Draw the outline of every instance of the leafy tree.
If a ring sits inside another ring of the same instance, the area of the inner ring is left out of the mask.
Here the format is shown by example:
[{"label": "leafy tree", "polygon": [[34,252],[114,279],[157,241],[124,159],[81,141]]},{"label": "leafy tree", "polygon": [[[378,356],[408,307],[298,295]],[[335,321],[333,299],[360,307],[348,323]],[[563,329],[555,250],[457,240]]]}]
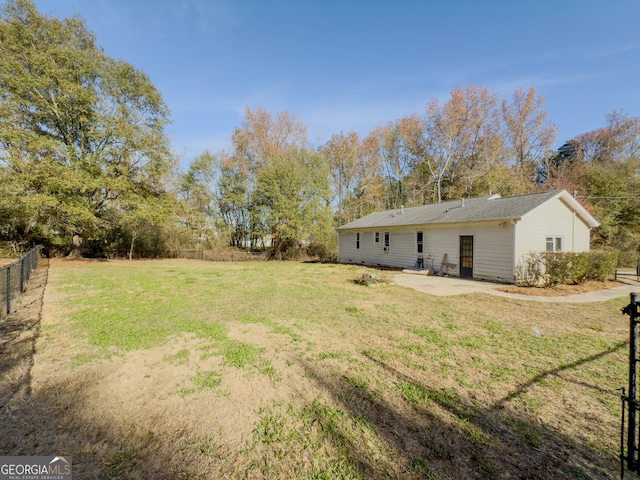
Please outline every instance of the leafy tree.
[{"label": "leafy tree", "polygon": [[147,244],[152,243],[155,245],[147,245],[147,250],[152,250],[159,253],[162,249],[162,246],[158,244],[157,240],[159,231],[167,224],[167,220],[171,218],[172,208],[173,206],[170,197],[162,198],[157,198],[152,201],[137,194],[129,194],[120,206],[122,212],[119,217],[120,223],[120,229],[129,240],[128,257],[130,261],[133,257],[135,244],[146,234],[149,238]]},{"label": "leafy tree", "polygon": [[331,217],[329,207],[326,201],[329,189],[328,170],[321,156],[309,150],[301,149],[292,149],[272,158],[268,165],[263,166],[257,173],[255,196],[255,208],[261,214],[272,240],[271,252],[273,256],[282,258],[290,248],[297,249],[303,242],[324,241],[331,228]]},{"label": "leafy tree", "polygon": [[328,141],[318,149],[327,165],[331,182],[331,192],[328,202],[337,209],[336,218],[338,226],[355,219],[351,216],[347,205],[356,197],[356,190],[363,171],[363,165],[365,161],[365,151],[357,133],[352,131],[346,134],[342,132],[332,135]]},{"label": "leafy tree", "polygon": [[637,222],[640,217],[640,180],[638,176],[640,169],[640,117],[630,117],[623,112],[614,112],[606,117],[606,126],[581,134],[572,141],[573,148],[576,152],[575,158],[580,161],[580,175],[577,190],[580,198],[587,202],[595,217],[601,222],[601,226],[594,232],[593,243],[618,250],[621,263],[635,264],[640,244],[640,229]]},{"label": "leafy tree", "polygon": [[218,196],[217,200],[219,213],[223,223],[222,227],[229,239],[229,244],[233,246],[244,246],[244,241],[250,233],[250,214],[249,207],[250,203],[248,185],[246,176],[240,170],[225,162],[222,166],[218,183]]},{"label": "leafy tree", "polygon": [[106,56],[80,18],[60,20],[40,14],[29,0],[9,0],[0,11],[0,196],[5,198],[6,206],[0,212],[13,231],[29,240],[61,245],[73,251],[85,240],[102,243],[121,222],[125,204],[132,205],[131,197],[141,202],[153,202],[164,195],[164,181],[174,162],[164,129],[168,123],[168,110],[161,97],[146,75],[124,61],[117,61]]},{"label": "leafy tree", "polygon": [[585,164],[581,194],[589,203],[595,217],[600,221],[601,225],[594,233],[593,242],[604,247],[614,248],[619,251],[622,262],[633,264],[640,244],[640,231],[638,227],[638,220],[640,216],[640,199],[637,193],[640,189],[640,180],[636,174],[640,169],[640,163],[636,160],[630,160],[626,162],[615,162],[604,165],[596,162]]},{"label": "leafy tree", "polygon": [[180,209],[180,218],[183,225],[190,233],[193,240],[199,244],[207,241],[215,236],[214,231],[216,220],[216,210],[215,199],[217,194],[216,185],[218,180],[219,162],[218,157],[213,155],[209,152],[205,151],[191,162],[187,171],[181,175],[178,194]]},{"label": "leafy tree", "polygon": [[218,228],[228,240],[230,246],[245,246],[245,240],[251,236],[251,226],[250,197],[251,193],[248,176],[245,170],[238,166],[233,157],[224,157],[221,162],[218,178],[216,203],[220,221]]},{"label": "leafy tree", "polygon": [[[286,112],[281,112],[274,116],[262,107],[254,109],[247,108],[241,126],[235,130],[232,136],[233,151],[226,155],[220,169],[217,203],[223,227],[230,239],[231,244],[245,246],[249,241],[252,246],[258,245],[263,236],[270,234],[273,226],[265,215],[272,210],[262,208],[269,203],[264,191],[257,194],[260,175],[266,172],[281,171],[282,158],[295,158],[292,152],[306,151],[308,146],[306,127],[302,120]],[[271,166],[275,163],[280,167]]]},{"label": "leafy tree", "polygon": [[554,155],[548,157],[541,164],[537,176],[537,183],[551,189],[565,189],[571,192],[577,191],[581,186],[584,170],[584,154],[579,142],[575,140],[570,140],[561,146]]}]

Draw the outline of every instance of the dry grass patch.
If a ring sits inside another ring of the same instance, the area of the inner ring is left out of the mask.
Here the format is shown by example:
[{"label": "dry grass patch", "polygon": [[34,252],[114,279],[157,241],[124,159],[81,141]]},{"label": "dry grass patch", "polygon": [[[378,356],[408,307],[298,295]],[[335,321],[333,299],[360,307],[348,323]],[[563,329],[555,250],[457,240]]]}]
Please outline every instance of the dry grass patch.
[{"label": "dry grass patch", "polygon": [[308,479],[617,478],[620,401],[616,389],[627,381],[627,323],[619,312],[629,299],[584,305],[531,303],[476,294],[449,298],[433,297],[393,285],[370,290],[352,282],[363,269],[355,266],[260,262],[225,264],[178,260],[133,262],[77,262],[53,266],[26,394],[8,399],[0,417],[0,427],[9,434],[0,446],[0,454],[72,454],[76,478],[156,479],[197,478]]}]

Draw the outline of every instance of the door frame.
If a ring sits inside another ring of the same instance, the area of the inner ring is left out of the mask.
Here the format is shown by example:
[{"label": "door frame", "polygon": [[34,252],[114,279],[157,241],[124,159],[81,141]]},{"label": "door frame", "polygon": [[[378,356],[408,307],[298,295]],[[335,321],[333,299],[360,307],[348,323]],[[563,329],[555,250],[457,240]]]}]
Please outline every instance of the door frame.
[{"label": "door frame", "polygon": [[473,269],[474,243],[474,239],[473,235],[461,235],[459,238],[459,249],[460,277],[467,278],[473,278]]}]

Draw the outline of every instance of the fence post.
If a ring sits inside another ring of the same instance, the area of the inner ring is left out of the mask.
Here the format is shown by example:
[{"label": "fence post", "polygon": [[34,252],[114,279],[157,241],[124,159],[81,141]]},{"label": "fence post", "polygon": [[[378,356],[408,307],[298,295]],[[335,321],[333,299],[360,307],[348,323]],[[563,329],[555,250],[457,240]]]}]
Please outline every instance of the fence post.
[{"label": "fence post", "polygon": [[629,360],[630,364],[629,375],[629,394],[630,402],[627,446],[628,450],[628,465],[632,471],[636,471],[636,457],[637,447],[636,443],[637,407],[637,383],[638,339],[638,294],[634,292],[630,296],[631,300],[630,329],[630,347]]},{"label": "fence post", "polygon": [[22,256],[20,262],[20,272],[19,289],[20,293],[24,293],[25,272],[25,256]]},{"label": "fence post", "polygon": [[11,302],[11,266],[8,266],[6,270],[7,271],[6,280],[6,312],[8,316],[11,312],[10,310]]},{"label": "fence post", "polygon": [[[624,399],[628,404],[627,445],[627,467],[630,471],[637,472],[640,466],[637,456],[638,450],[637,440],[639,431],[637,421],[638,402],[637,397],[638,337],[638,325],[640,322],[638,312],[638,308],[639,296],[637,292],[630,293],[630,303],[621,312],[630,316],[630,328],[629,373],[628,394]],[[624,459],[624,452],[621,452],[621,458]]]}]

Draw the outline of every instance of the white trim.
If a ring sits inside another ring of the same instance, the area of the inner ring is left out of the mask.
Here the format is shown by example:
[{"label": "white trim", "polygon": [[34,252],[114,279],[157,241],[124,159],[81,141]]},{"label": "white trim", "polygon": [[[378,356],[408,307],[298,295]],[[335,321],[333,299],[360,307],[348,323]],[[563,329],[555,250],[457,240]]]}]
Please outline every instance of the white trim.
[{"label": "white trim", "polygon": [[[424,254],[424,250],[425,238],[424,230],[418,230],[416,231],[415,240],[415,253],[419,255],[423,255]],[[421,234],[422,236],[421,240],[418,240],[418,235]]]},{"label": "white trim", "polygon": [[[550,252],[560,252],[564,251],[565,247],[564,242],[564,236],[560,235],[545,235],[545,251]],[[551,245],[552,249],[549,249],[549,240],[551,240]],[[558,239],[561,242],[558,249]]]}]

